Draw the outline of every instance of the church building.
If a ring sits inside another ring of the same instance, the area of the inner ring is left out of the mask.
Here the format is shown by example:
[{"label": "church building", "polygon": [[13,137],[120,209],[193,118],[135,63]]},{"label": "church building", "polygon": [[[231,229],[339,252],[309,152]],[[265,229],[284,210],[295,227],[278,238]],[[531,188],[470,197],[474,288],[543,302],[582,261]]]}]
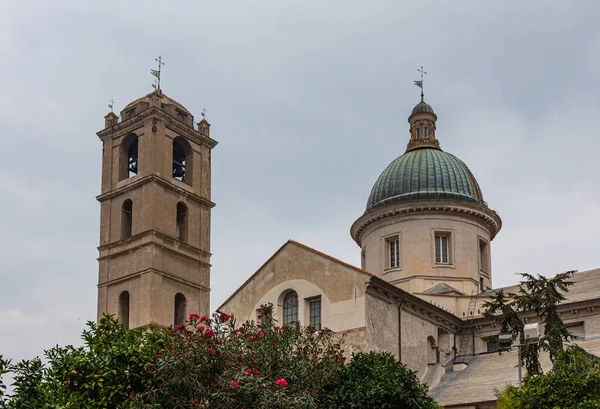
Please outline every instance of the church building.
[{"label": "church building", "polygon": [[[260,306],[271,302],[275,309],[275,318],[283,325],[298,322],[319,330],[326,327],[343,336],[343,350],[348,357],[353,352],[377,350],[391,352],[429,385],[432,396],[445,408],[484,409],[495,408],[494,389],[517,383],[516,353],[497,354],[498,327],[482,317],[482,305],[493,290],[491,243],[502,227],[501,217],[484,201],[482,190],[466,164],[442,148],[445,135],[438,133],[436,113],[422,96],[408,117],[409,126],[405,151],[384,169],[370,192],[364,213],[350,226],[350,233],[361,253],[361,267],[353,266],[293,239],[285,243],[216,310],[233,313],[238,321],[260,319]],[[210,213],[213,206],[210,191],[210,155],[217,142],[210,137],[210,124],[203,118],[196,127],[191,112],[158,90],[127,105],[119,117],[111,112],[105,118],[105,129],[97,133],[103,143],[101,203],[101,222],[98,294],[98,316],[109,312],[131,327],[155,324],[167,326],[181,324],[189,312],[209,313],[210,265]],[[581,346],[594,353],[600,353],[600,269],[577,273],[567,301],[560,306],[561,315]],[[525,317],[533,323],[538,319],[532,312]]]}]

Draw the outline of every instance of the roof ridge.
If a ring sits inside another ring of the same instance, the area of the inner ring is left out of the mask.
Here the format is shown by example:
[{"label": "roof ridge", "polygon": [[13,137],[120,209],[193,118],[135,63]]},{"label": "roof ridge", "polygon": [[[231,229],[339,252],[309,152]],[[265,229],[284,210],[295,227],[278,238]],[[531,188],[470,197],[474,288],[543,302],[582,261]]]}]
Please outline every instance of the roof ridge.
[{"label": "roof ridge", "polygon": [[295,244],[313,252],[345,266],[351,268],[355,270],[369,275],[375,277],[375,274],[369,272],[365,270],[343,261],[328,254],[324,253],[309,246],[292,239],[288,241]]}]

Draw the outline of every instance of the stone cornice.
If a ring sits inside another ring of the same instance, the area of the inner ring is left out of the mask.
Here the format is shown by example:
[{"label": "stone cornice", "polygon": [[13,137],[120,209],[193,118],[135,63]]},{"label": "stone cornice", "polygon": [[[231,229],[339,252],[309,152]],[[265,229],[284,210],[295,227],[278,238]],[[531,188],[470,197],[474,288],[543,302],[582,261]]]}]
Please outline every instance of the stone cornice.
[{"label": "stone cornice", "polygon": [[97,132],[98,137],[103,141],[106,139],[114,137],[116,134],[120,135],[126,133],[139,126],[140,122],[152,117],[164,120],[167,126],[181,135],[189,138],[202,145],[206,146],[211,149],[217,145],[217,141],[197,131],[181,122],[167,113],[156,107],[150,107],[133,117]]},{"label": "stone cornice", "polygon": [[159,275],[197,289],[206,291],[210,291],[210,288],[200,284],[187,280],[181,278],[165,272],[159,271],[151,268],[145,270],[133,273],[111,280],[101,283],[97,285],[98,288],[105,287],[117,283],[129,280],[131,279],[145,274],[152,273]]},{"label": "stone cornice", "polygon": [[154,174],[150,174],[142,177],[132,182],[112,190],[96,196],[96,199],[101,202],[123,194],[138,187],[151,182],[155,182],[176,191],[184,197],[188,198],[205,205],[210,208],[214,208],[215,203],[207,199],[181,187],[165,179]]},{"label": "stone cornice", "polygon": [[[210,258],[211,253],[194,246],[179,241],[175,238],[155,230],[147,230],[128,238],[114,242],[102,245],[97,248],[99,252],[114,250],[114,252],[100,256],[98,260],[109,258],[149,245],[155,245],[167,251],[175,252],[180,255],[207,265],[210,265],[202,261],[201,257]],[[177,246],[187,250],[187,254],[185,251],[179,251],[154,240],[138,242],[148,237],[155,237],[168,242],[177,243]],[[194,253],[199,257],[193,257],[188,253]]]},{"label": "stone cornice", "polygon": [[492,240],[502,227],[502,221],[497,213],[482,205],[451,201],[430,201],[397,203],[363,214],[359,219],[355,221],[351,228],[351,236],[360,247],[362,236],[368,227],[382,220],[393,217],[404,216],[414,214],[446,214],[472,218],[487,226]]},{"label": "stone cornice", "polygon": [[435,325],[444,328],[454,335],[464,326],[464,321],[450,313],[439,308],[424,300],[388,283],[377,277],[372,277],[367,284],[366,293],[376,297],[391,304],[395,304],[403,310]]}]

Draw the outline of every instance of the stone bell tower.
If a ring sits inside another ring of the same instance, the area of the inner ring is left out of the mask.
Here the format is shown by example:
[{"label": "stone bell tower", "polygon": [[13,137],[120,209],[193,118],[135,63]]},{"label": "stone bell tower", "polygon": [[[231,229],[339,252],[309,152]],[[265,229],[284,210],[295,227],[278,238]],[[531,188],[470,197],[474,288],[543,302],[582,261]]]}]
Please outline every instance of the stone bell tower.
[{"label": "stone bell tower", "polygon": [[159,89],[128,104],[121,112],[120,118],[112,112],[105,117],[105,128],[97,133],[103,144],[101,193],[97,198],[101,205],[101,221],[99,254],[98,319],[105,313],[115,314],[120,321],[132,328],[151,324],[166,326],[182,323],[190,312],[209,314],[210,268],[210,227],[211,209],[215,205],[211,200],[211,151],[218,142],[210,138],[210,124],[203,118],[195,129],[193,116],[187,109],[164,94]]}]

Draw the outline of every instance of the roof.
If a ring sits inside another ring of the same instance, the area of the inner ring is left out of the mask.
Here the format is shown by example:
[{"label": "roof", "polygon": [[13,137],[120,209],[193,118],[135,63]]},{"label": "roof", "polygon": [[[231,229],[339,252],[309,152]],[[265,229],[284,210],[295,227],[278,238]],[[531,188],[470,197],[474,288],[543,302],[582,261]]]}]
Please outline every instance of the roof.
[{"label": "roof", "polygon": [[409,151],[398,157],[387,166],[376,181],[371,191],[366,208],[366,212],[394,203],[429,199],[450,200],[484,204],[481,190],[475,178],[464,162],[453,155],[438,148],[426,147]]},{"label": "roof", "polygon": [[[600,268],[596,269],[578,272],[573,275],[572,281],[575,283],[569,288],[569,292],[565,294],[567,298],[562,304],[585,301],[593,299],[597,299],[600,292]],[[517,293],[518,289],[518,284],[501,288],[506,293]],[[490,295],[494,290],[486,291],[486,295]]]},{"label": "roof", "polygon": [[[495,388],[501,390],[508,384],[518,385],[517,358],[517,351],[513,350],[502,354],[496,353],[483,354],[466,358],[468,365],[463,371],[454,372],[450,370],[443,375],[439,383],[430,389],[430,394],[442,407],[450,407],[454,405],[463,405],[497,400],[494,392]],[[581,341],[576,342],[579,346],[596,355],[600,354],[600,339]],[[547,353],[541,353],[540,360],[545,371],[551,369],[551,364]]]},{"label": "roof", "polygon": [[290,239],[277,250],[236,290],[216,309],[219,310],[232,299],[255,277],[261,272],[263,268],[281,252],[287,245],[295,245],[339,264],[363,274],[373,277],[375,277],[375,275],[367,271],[345,262],[325,253],[319,251],[311,247],[296,241]]},{"label": "roof", "polygon": [[154,95],[157,95],[160,99],[162,104],[167,104],[175,106],[178,109],[186,113],[191,114],[185,107],[165,94],[159,89],[158,89],[144,96],[133,101],[126,105],[123,111],[125,111],[129,108],[134,106],[141,102],[150,102],[150,98]]},{"label": "roof", "polygon": [[411,115],[418,113],[430,113],[435,115],[435,114],[432,107],[428,104],[422,100],[412,109]]},{"label": "roof", "polygon": [[457,295],[468,295],[460,290],[446,283],[438,283],[432,287],[422,292],[422,294],[435,295],[450,295],[448,294]]}]

